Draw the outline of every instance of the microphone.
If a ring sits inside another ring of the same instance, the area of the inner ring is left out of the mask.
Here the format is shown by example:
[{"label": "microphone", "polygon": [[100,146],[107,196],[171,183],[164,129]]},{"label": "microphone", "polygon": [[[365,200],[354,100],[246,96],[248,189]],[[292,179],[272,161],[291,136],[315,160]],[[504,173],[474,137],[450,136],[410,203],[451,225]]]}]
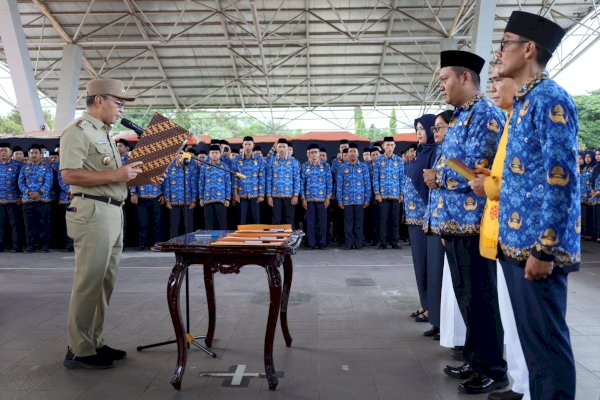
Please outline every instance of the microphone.
[{"label": "microphone", "polygon": [[129,120],[125,118],[122,118],[120,122],[121,124],[122,125],[126,127],[135,131],[138,136],[138,137],[142,135],[144,131],[144,129],[140,127],[140,126]]}]

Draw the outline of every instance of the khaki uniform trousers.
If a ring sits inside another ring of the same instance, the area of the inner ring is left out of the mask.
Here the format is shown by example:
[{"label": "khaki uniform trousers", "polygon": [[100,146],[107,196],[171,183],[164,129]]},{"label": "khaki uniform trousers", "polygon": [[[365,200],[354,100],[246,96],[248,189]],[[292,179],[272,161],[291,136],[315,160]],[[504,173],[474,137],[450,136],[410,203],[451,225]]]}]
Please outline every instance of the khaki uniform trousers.
[{"label": "khaki uniform trousers", "polygon": [[102,337],[103,325],[116,277],[117,270],[123,247],[123,212],[121,207],[103,203],[95,200],[75,197],[70,205],[76,211],[67,211],[66,218],[68,235],[74,241],[75,261],[74,281],[70,302],[68,322],[68,344],[75,356],[83,357],[96,354],[96,349],[105,345]]}]

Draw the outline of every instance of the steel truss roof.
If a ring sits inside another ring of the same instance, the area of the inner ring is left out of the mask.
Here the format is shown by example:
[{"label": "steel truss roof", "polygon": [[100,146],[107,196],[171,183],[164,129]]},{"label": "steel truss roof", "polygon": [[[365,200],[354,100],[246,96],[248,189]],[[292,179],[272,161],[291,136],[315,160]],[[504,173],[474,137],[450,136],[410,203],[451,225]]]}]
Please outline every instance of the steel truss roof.
[{"label": "steel truss roof", "polygon": [[[83,47],[83,70],[79,94],[84,95],[85,84],[91,77],[100,76],[122,79],[138,100],[131,106],[149,109],[233,109],[295,107],[311,110],[322,108],[359,105],[373,107],[436,106],[442,103],[437,92],[437,70],[441,40],[451,37],[458,41],[458,48],[470,49],[476,5],[475,0],[233,0],[161,1],[139,0],[32,0],[18,3],[38,87],[47,97],[56,101],[63,45],[74,42]],[[519,1],[497,0],[494,25],[494,43],[490,43],[490,58],[499,41],[507,19],[512,11],[519,8],[546,16],[568,30],[598,19],[598,5],[588,0]],[[600,35],[597,29],[592,29],[576,51],[559,57],[557,68],[561,68],[589,45],[589,36],[595,41]]]}]

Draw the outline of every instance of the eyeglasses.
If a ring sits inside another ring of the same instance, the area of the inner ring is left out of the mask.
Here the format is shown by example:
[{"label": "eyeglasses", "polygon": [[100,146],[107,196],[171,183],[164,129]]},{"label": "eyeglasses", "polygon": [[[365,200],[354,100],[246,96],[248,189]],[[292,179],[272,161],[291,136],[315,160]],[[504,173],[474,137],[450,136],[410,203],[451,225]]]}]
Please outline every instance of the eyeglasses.
[{"label": "eyeglasses", "polygon": [[500,45],[500,51],[503,52],[507,44],[513,44],[526,43],[530,41],[528,40],[512,41],[508,40],[501,40]]},{"label": "eyeglasses", "polygon": [[437,125],[439,126],[435,126],[431,127],[431,132],[435,134],[436,133],[438,133],[444,129],[448,127],[448,125]]},{"label": "eyeglasses", "polygon": [[107,95],[103,96],[103,97],[110,100],[114,102],[116,106],[120,109],[123,109],[125,105],[125,103],[121,101],[119,101]]}]

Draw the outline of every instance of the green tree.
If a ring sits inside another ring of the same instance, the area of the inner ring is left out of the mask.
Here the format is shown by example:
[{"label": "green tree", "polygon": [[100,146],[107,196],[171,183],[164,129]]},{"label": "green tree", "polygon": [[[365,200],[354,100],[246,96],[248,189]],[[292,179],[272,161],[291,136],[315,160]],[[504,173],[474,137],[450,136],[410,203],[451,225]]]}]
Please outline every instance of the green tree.
[{"label": "green tree", "polygon": [[594,148],[600,148],[600,89],[593,91],[588,95],[576,96],[575,95],[574,100],[578,110],[579,124],[579,140],[587,149]]},{"label": "green tree", "polygon": [[389,122],[389,132],[392,136],[396,134],[397,130],[397,120],[396,111],[395,107],[392,107],[391,114]]},{"label": "green tree", "polygon": [[366,136],[367,133],[363,114],[362,110],[360,106],[356,106],[354,109],[355,127],[355,131],[357,135]]},{"label": "green tree", "polygon": [[[20,114],[17,108],[15,106],[8,115],[4,117],[0,116],[0,133],[19,134],[24,132],[24,128],[22,122]],[[43,110],[44,118],[46,126],[46,130],[52,130],[54,126],[54,121],[51,114],[49,110]]]}]

